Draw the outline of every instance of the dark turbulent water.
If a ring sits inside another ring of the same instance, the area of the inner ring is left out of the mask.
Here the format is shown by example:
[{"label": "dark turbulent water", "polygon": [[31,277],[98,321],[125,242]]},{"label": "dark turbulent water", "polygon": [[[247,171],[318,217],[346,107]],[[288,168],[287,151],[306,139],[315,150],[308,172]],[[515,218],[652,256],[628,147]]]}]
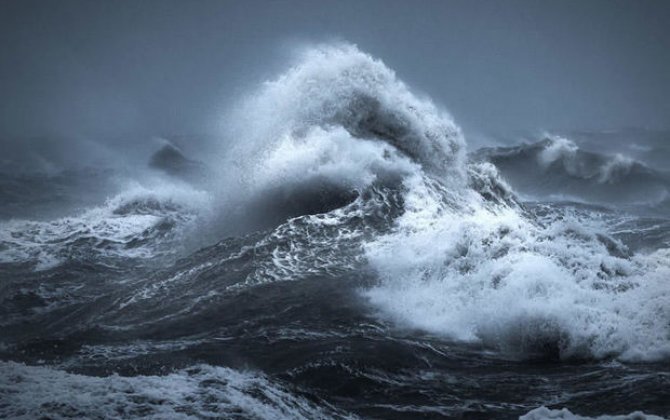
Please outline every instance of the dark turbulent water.
[{"label": "dark turbulent water", "polygon": [[467,156],[464,138],[449,116],[429,101],[417,98],[380,62],[349,46],[327,46],[307,51],[295,66],[244,101],[229,117],[236,144],[218,164],[189,159],[169,143],[149,160],[149,175],[110,186],[111,172],[98,170],[54,176],[5,173],[0,180],[1,207],[0,264],[0,416],[12,418],[483,418],[570,418],[643,412],[623,418],[670,417],[670,223],[666,210],[669,182],[663,167],[622,154],[609,156],[580,148],[577,142],[553,136],[531,144],[477,151]]}]

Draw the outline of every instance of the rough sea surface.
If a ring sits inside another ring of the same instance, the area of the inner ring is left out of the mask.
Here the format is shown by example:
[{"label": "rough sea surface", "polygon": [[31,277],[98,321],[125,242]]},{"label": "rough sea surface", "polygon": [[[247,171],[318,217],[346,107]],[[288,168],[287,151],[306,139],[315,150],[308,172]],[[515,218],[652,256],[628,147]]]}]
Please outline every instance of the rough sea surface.
[{"label": "rough sea surface", "polygon": [[380,61],[348,45],[323,45],[306,50],[290,69],[248,95],[227,117],[226,154],[216,162],[200,162],[167,141],[134,177],[99,167],[48,174],[1,171],[0,189],[0,418],[412,418],[637,419],[670,417],[670,154],[668,133],[635,132],[548,134],[510,144],[469,151],[462,131],[445,111],[425,97],[416,96]]}]

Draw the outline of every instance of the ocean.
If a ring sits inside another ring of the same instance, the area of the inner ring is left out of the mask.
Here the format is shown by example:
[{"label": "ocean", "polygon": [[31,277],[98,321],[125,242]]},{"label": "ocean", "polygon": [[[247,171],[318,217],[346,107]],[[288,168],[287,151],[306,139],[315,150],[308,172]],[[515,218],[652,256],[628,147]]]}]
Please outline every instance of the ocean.
[{"label": "ocean", "polygon": [[391,418],[653,419],[670,417],[670,133],[638,129],[598,132],[538,133],[512,137],[478,149],[469,148],[465,134],[449,114],[429,98],[414,93],[384,63],[348,44],[308,48],[289,69],[243,98],[226,117],[226,148],[222,156],[190,156],[175,142],[165,140],[140,170],[130,172],[98,167],[46,172],[0,169],[0,418],[43,418]]}]

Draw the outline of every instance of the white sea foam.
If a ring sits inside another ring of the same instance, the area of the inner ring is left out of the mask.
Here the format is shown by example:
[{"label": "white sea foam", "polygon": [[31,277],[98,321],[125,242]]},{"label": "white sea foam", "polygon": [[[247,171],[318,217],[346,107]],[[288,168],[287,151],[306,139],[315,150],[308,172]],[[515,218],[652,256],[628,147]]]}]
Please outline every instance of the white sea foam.
[{"label": "white sea foam", "polygon": [[662,420],[662,417],[644,413],[640,411],[636,411],[629,414],[621,415],[600,415],[595,417],[583,416],[576,414],[574,414],[566,408],[560,409],[550,409],[544,406],[535,409],[524,415],[519,418],[521,420],[548,420],[552,419],[563,420]]},{"label": "white sea foam", "polygon": [[599,174],[598,181],[601,183],[612,183],[624,177],[628,174],[635,163],[635,160],[627,156],[617,153],[602,165],[599,169]]},{"label": "white sea foam", "polygon": [[343,127],[313,127],[306,132],[302,138],[286,134],[266,152],[256,169],[253,181],[261,188],[278,188],[315,180],[322,181],[345,188],[361,190],[371,185],[381,177],[397,175],[403,176],[416,170],[417,165],[411,162],[388,144],[377,140],[365,140],[355,139]]},{"label": "white sea foam", "polygon": [[491,205],[469,191],[463,195],[470,200],[461,208],[453,209],[443,206],[422,188],[410,188],[407,198],[407,211],[398,221],[396,231],[366,245],[369,260],[381,276],[381,284],[365,293],[373,304],[400,323],[438,333],[460,340],[482,342],[515,357],[552,356],[563,357],[617,357],[623,360],[656,360],[670,357],[670,284],[670,250],[664,249],[651,254],[627,257],[625,247],[601,233],[604,228],[568,215],[539,223],[515,207]]},{"label": "white sea foam", "polygon": [[100,377],[73,374],[47,367],[29,366],[12,362],[0,362],[0,418],[33,419],[45,416],[51,418],[142,418],[165,419],[226,418],[291,419],[320,419],[346,417],[327,407],[320,407],[302,397],[295,395],[281,385],[260,374],[206,365],[198,365],[163,376],[144,376],[124,377],[116,375]]}]

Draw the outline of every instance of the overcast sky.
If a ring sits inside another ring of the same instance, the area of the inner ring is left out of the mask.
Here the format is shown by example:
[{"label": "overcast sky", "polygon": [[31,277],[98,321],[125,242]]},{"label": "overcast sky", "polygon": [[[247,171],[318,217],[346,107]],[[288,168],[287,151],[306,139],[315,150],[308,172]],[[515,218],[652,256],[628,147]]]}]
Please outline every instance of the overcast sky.
[{"label": "overcast sky", "polygon": [[515,129],[595,129],[634,126],[669,128],[670,116],[670,1],[363,1],[75,1],[45,1],[3,0],[0,4],[0,135],[5,140],[17,136],[93,136],[162,135],[210,132],[224,109],[245,90],[280,71],[292,43],[346,40],[382,59],[405,81],[447,108],[467,130],[495,133]]}]

